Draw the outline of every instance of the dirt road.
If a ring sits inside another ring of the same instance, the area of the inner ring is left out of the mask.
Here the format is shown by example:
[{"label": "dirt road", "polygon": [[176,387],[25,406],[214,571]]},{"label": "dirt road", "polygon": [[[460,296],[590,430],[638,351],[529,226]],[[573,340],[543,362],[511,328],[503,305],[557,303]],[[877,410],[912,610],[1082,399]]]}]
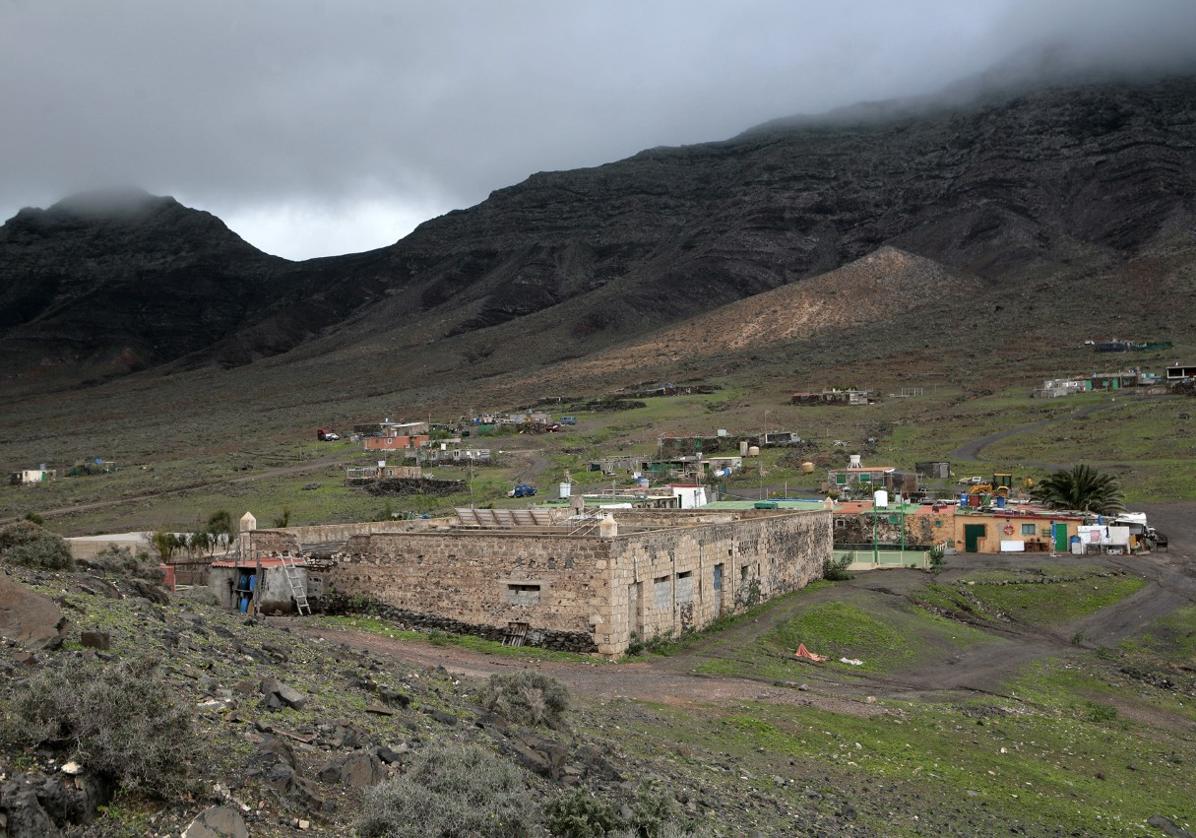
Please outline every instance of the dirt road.
[{"label": "dirt road", "polygon": [[[1086,417],[1119,405],[1114,402],[1103,402],[1086,406],[1064,415],[1040,420],[1006,429],[974,439],[960,446],[949,453],[947,458],[953,461],[976,461],[980,459],[981,452],[990,445],[1007,438],[1051,425],[1058,422]],[[1050,470],[1062,470],[1064,466],[1051,463],[1031,463]]]},{"label": "dirt road", "polygon": [[[878,712],[865,698],[870,695],[908,698],[931,693],[1000,692],[1003,683],[1029,663],[1049,657],[1065,659],[1093,648],[1115,645],[1142,632],[1151,623],[1181,607],[1196,603],[1196,503],[1152,504],[1145,508],[1153,524],[1170,535],[1172,547],[1168,552],[1132,557],[1090,557],[1084,561],[1138,576],[1147,583],[1131,596],[1078,620],[1048,628],[1015,622],[985,628],[993,640],[959,650],[953,649],[933,661],[889,674],[843,673],[811,666],[795,666],[792,683],[736,677],[714,677],[695,674],[696,668],[712,659],[735,658],[741,649],[819,602],[843,599],[845,595],[869,598],[878,603],[890,596],[904,602],[928,583],[926,573],[905,568],[858,574],[855,580],[780,601],[750,621],[741,622],[697,642],[675,655],[628,663],[540,661],[485,654],[457,647],[388,638],[365,632],[314,627],[292,619],[287,622],[307,636],[362,649],[409,664],[447,669],[469,677],[485,677],[496,672],[531,668],[551,674],[578,692],[602,700],[628,698],[674,704],[709,703],[726,704],[751,700],[814,706],[862,715]],[[972,555],[952,557],[935,581],[947,585],[979,570],[1013,570],[1040,567],[1044,558],[1027,556]]]}]

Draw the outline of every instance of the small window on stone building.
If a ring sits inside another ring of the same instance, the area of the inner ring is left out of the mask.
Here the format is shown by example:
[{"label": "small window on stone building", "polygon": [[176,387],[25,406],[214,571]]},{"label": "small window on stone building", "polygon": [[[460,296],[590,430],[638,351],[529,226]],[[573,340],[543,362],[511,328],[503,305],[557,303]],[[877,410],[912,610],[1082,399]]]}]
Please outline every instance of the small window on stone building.
[{"label": "small window on stone building", "polygon": [[670,584],[670,576],[657,577],[654,581],[654,596],[655,608],[658,610],[667,610],[671,609]]},{"label": "small window on stone building", "polygon": [[749,577],[749,568],[746,564],[740,567],[740,580],[741,584],[747,584]]},{"label": "small window on stone building", "polygon": [[537,584],[507,584],[507,600],[510,604],[521,605],[534,605],[538,604],[540,598],[541,586]]},{"label": "small window on stone building", "polygon": [[846,527],[846,519],[840,518],[834,519],[834,524],[835,528],[841,529]]},{"label": "small window on stone building", "polygon": [[677,574],[676,590],[676,600],[678,604],[686,604],[692,602],[694,593],[693,584],[693,571],[688,572],[682,572]]}]

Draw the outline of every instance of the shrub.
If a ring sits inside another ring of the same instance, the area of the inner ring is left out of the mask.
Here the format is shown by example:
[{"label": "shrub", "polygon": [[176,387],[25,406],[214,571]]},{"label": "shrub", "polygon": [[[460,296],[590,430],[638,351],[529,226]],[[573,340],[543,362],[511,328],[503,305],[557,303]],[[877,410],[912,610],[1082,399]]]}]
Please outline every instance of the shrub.
[{"label": "shrub", "polygon": [[853,575],[848,572],[847,569],[851,562],[851,558],[848,554],[838,560],[828,559],[824,560],[823,572],[825,579],[833,581],[844,581],[854,579]]},{"label": "shrub", "polygon": [[233,532],[232,519],[230,513],[226,510],[218,510],[210,515],[207,522],[207,532],[213,536],[217,537],[222,536],[231,536]]},{"label": "shrub", "polygon": [[66,543],[60,536],[45,529],[32,521],[21,521],[0,530],[0,558],[9,563],[47,569],[68,569],[74,566],[74,560]]},{"label": "shrub", "polygon": [[666,838],[666,836],[687,834],[676,824],[681,815],[681,808],[672,794],[657,779],[649,779],[638,787],[635,799],[631,806],[631,817],[627,826],[630,834],[642,838]]},{"label": "shrub", "polygon": [[162,679],[153,660],[140,658],[106,666],[98,661],[75,661],[56,669],[46,668],[17,688],[7,723],[6,738],[19,744],[70,749],[73,757],[89,770],[124,789],[163,798],[185,789],[188,770],[197,759],[191,710]]},{"label": "shrub", "polygon": [[613,805],[601,800],[584,790],[576,790],[559,795],[544,807],[544,824],[554,837],[561,838],[689,838],[709,834],[704,830],[695,831],[686,823],[676,799],[660,781],[651,779],[639,785],[633,799],[621,806],[618,812]]},{"label": "shrub", "polygon": [[509,720],[535,726],[561,727],[569,703],[568,692],[564,685],[552,677],[528,670],[513,673],[498,673],[491,676],[481,702],[485,708]]},{"label": "shrub", "polygon": [[171,532],[160,531],[153,533],[151,539],[152,543],[157,551],[160,558],[163,562],[168,561],[178,550],[186,547],[186,537],[177,535]]},{"label": "shrub", "polygon": [[467,836],[490,838],[534,834],[534,812],[528,802],[529,788],[520,769],[477,745],[449,743],[427,747],[418,754],[408,774],[368,789],[364,795],[357,830],[361,838],[455,838]]},{"label": "shrub", "polygon": [[582,788],[556,796],[544,809],[544,821],[551,834],[559,838],[604,838],[625,825],[613,807]]},{"label": "shrub", "polygon": [[154,580],[161,580],[162,574],[158,562],[146,552],[142,551],[135,553],[129,548],[110,545],[97,553],[95,557],[86,563],[105,571]]},{"label": "shrub", "polygon": [[34,512],[29,512],[24,516],[24,520],[31,522],[40,526],[44,525],[44,518],[40,515]]}]

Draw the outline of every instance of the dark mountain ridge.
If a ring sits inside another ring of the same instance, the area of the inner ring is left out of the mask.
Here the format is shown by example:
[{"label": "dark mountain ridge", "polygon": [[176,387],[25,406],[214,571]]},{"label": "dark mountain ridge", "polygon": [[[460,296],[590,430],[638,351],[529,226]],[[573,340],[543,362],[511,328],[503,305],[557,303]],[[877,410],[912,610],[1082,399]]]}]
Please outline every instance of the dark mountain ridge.
[{"label": "dark mountain ridge", "polygon": [[[396,244],[372,252],[293,263],[256,251],[212,216],[182,207],[171,199],[147,199],[144,209],[98,217],[61,204],[44,211],[24,210],[0,229],[0,357],[9,373],[38,369],[69,377],[164,364],[238,364],[305,345],[304,354],[361,346],[390,351],[436,348],[440,367],[468,363],[484,351],[494,364],[523,364],[597,349],[741,298],[826,272],[890,244],[987,281],[1017,288],[1046,276],[1071,281],[1179,237],[1189,241],[1196,226],[1196,76],[1137,83],[1055,87],[993,101],[910,113],[894,105],[881,118],[853,116],[769,123],[727,141],[647,151],[601,167],[536,174],[477,205],[427,222]],[[514,349],[484,347],[496,327],[526,321],[531,339]]]}]

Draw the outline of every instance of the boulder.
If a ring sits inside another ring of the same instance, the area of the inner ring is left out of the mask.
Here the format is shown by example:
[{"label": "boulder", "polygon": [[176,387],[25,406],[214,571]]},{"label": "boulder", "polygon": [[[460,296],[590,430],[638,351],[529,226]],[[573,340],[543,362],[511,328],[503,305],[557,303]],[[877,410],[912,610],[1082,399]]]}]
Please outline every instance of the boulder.
[{"label": "boulder", "polygon": [[293,688],[283,684],[275,678],[267,678],[262,681],[260,687],[261,694],[265,697],[267,705],[273,709],[284,706],[296,709],[301,709],[306,705],[307,697]]},{"label": "boulder", "polygon": [[566,747],[558,742],[528,733],[519,733],[504,744],[503,749],[516,759],[523,767],[545,778],[559,782],[565,774],[565,763],[568,752]]},{"label": "boulder", "polygon": [[62,833],[41,805],[34,790],[30,788],[21,788],[8,791],[7,784],[0,801],[0,810],[5,822],[5,830],[3,834],[10,838],[59,838]]},{"label": "boulder", "polygon": [[83,631],[81,634],[81,643],[84,647],[102,650],[108,650],[111,645],[111,638],[109,632],[97,631]]},{"label": "boulder", "polygon": [[210,807],[199,814],[183,832],[183,838],[248,838],[249,833],[243,818],[237,809],[229,805],[218,805]]},{"label": "boulder", "polygon": [[351,789],[360,789],[377,784],[385,779],[386,773],[381,760],[373,754],[362,752],[357,752],[334,759],[319,772],[318,777],[324,783],[342,785]]},{"label": "boulder", "polygon": [[7,576],[0,574],[0,635],[16,642],[28,649],[53,649],[61,644],[66,621],[59,607],[51,600],[33,591]]}]

